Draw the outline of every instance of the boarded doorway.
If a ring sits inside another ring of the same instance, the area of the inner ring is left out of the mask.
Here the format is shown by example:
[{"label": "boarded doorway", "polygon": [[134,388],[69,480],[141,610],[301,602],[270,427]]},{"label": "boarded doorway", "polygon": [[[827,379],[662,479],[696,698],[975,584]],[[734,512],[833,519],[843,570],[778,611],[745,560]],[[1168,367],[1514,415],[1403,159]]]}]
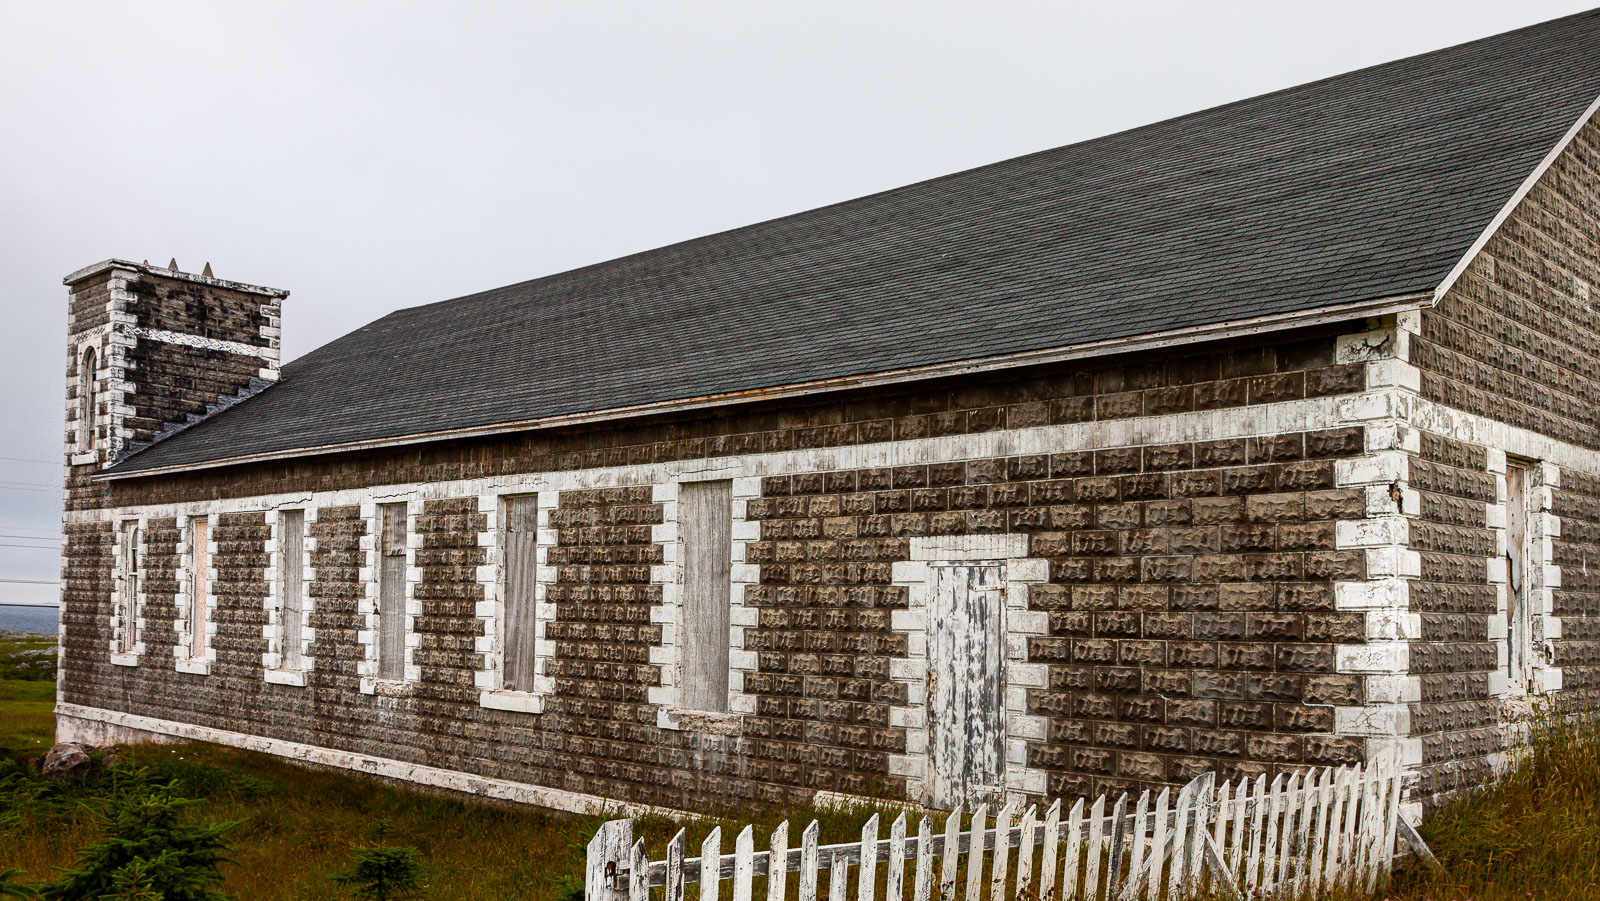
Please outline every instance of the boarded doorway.
[{"label": "boarded doorway", "polygon": [[996,799],[1003,793],[1005,757],[1004,639],[1004,565],[985,561],[959,564],[935,564],[929,568],[932,590],[928,630],[929,805],[947,809],[966,803]]}]

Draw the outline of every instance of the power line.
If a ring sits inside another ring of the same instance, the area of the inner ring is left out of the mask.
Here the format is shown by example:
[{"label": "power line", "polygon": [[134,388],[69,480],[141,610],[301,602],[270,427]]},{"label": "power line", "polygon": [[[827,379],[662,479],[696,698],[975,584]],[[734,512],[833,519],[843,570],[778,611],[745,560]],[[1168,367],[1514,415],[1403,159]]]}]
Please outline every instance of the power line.
[{"label": "power line", "polygon": [[59,527],[47,529],[34,527],[29,527],[11,524],[0,523],[0,529],[6,529],[25,532],[44,532],[49,533],[52,537],[59,536],[60,532]]},{"label": "power line", "polygon": [[56,585],[60,584],[59,580],[42,580],[20,579],[0,578],[0,583],[11,584],[43,584]]},{"label": "power line", "polygon": [[13,480],[0,480],[0,484],[4,484],[22,486],[28,486],[43,487],[47,488],[59,486],[59,482],[37,482]]},{"label": "power line", "polygon": [[63,462],[59,460],[53,461],[31,458],[25,458],[5,456],[0,456],[0,460],[15,462],[35,463],[39,464],[60,466]]},{"label": "power line", "polygon": [[56,551],[59,547],[48,545],[14,544],[10,543],[0,543],[0,547],[11,548],[22,548],[39,549]]},{"label": "power line", "polygon": [[41,536],[19,535],[6,534],[0,533],[0,538],[18,539],[36,541],[51,541],[59,545],[59,540],[49,536]]}]

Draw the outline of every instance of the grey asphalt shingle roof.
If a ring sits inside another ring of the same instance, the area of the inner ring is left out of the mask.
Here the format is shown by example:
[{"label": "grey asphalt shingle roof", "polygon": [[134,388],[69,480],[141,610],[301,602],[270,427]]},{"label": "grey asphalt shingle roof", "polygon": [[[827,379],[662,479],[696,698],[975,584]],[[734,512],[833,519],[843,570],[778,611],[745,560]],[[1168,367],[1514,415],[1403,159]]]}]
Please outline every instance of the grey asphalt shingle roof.
[{"label": "grey asphalt shingle roof", "polygon": [[122,473],[565,415],[1047,349],[1434,290],[1529,174],[1600,93],[1600,12],[1589,12],[1114,134],[532,281],[389,314],[284,366],[280,384],[130,456],[111,471]]}]

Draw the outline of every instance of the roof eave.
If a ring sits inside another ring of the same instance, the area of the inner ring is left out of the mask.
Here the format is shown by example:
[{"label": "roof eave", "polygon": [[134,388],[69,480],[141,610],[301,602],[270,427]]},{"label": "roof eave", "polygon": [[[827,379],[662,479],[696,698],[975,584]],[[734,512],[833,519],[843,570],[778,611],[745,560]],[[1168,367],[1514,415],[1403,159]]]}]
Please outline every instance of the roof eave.
[{"label": "roof eave", "polygon": [[975,374],[1262,334],[1391,314],[1429,305],[1436,297],[1435,291],[1422,291],[1338,305],[1064,347],[758,389],[489,425],[237,456],[208,461],[118,472],[109,470],[93,474],[92,479],[104,481],[139,478],[338,453],[354,452],[603,422],[654,415],[702,410],[761,401],[780,400],[855,389],[895,385],[936,378]]}]

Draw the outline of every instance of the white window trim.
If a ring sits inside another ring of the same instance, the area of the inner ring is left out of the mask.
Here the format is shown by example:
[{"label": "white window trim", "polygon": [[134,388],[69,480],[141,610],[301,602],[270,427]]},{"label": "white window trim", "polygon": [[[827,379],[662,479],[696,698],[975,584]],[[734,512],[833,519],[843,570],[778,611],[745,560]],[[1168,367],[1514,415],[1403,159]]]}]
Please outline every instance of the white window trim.
[{"label": "white window trim", "polygon": [[[268,641],[268,650],[262,654],[263,678],[267,683],[297,686],[305,686],[307,674],[313,670],[315,662],[309,652],[316,635],[311,625],[314,602],[310,590],[316,579],[312,563],[315,541],[312,535],[318,509],[312,504],[286,504],[267,511],[270,536],[267,546],[268,564],[266,579],[269,588],[264,602],[268,620],[263,627],[263,637]],[[302,538],[300,667],[286,667],[283,662],[283,604],[286,593],[284,584],[281,549],[284,545],[283,512],[298,511],[303,513],[304,534]]]},{"label": "white window trim", "polygon": [[[175,671],[191,674],[208,675],[217,657],[215,646],[217,601],[215,586],[217,575],[216,559],[217,547],[215,536],[217,521],[217,514],[177,515],[179,568],[176,573],[178,585],[177,600],[177,612],[174,625],[178,641],[173,647]],[[192,545],[192,524],[200,519],[208,522],[207,535],[206,612],[206,633],[203,637],[201,656],[192,656],[191,649],[192,624],[189,619],[193,589],[194,549]]]},{"label": "white window trim", "polygon": [[[114,533],[115,562],[110,616],[111,638],[109,649],[111,663],[120,666],[137,666],[144,652],[147,623],[144,615],[147,597],[146,582],[143,576],[148,564],[148,541],[147,516],[117,518]],[[137,529],[140,539],[136,547],[136,554],[140,564],[141,577],[134,597],[133,614],[137,639],[131,648],[124,649],[122,637],[126,626],[123,618],[124,604],[128,590],[127,556],[124,552],[124,535],[128,529]]]},{"label": "white window trim", "polygon": [[[76,358],[78,395],[76,399],[76,430],[75,455],[93,456],[94,448],[91,443],[94,432],[93,423],[96,408],[95,399],[101,361],[101,353],[95,342],[87,342],[79,347]],[[92,353],[94,357],[95,367],[92,377],[85,370],[86,361]]]},{"label": "white window trim", "polygon": [[[363,694],[408,695],[416,682],[420,681],[420,666],[415,663],[415,652],[419,639],[415,627],[416,619],[421,613],[421,603],[415,596],[416,587],[422,580],[416,562],[416,551],[420,547],[421,537],[417,530],[417,521],[423,510],[423,501],[413,490],[391,495],[369,495],[360,505],[361,516],[367,524],[367,533],[361,537],[360,548],[365,552],[366,564],[359,573],[364,587],[364,596],[357,610],[364,627],[358,631],[358,642],[363,646],[363,659],[356,664]],[[404,653],[403,680],[379,679],[379,619],[380,541],[382,533],[381,506],[405,502],[407,527],[405,578],[405,622],[403,626]]]},{"label": "white window trim", "polygon": [[[103,402],[108,410],[113,399],[109,392],[112,382],[107,349],[109,333],[102,331],[93,337],[79,342],[76,347],[74,364],[78,389],[83,391],[82,365],[87,353],[93,349],[96,359],[96,375],[93,388],[98,402],[90,407],[88,422],[84,418],[84,400],[81,396],[72,398],[67,413],[67,424],[74,429],[74,438],[69,455],[69,465],[84,465],[97,463],[106,447],[112,440],[110,417],[98,411]],[[89,433],[98,429],[102,425],[106,425],[106,438],[91,449],[87,445]],[[122,396],[120,392],[114,400],[120,403]]]},{"label": "white window trim", "polygon": [[1560,486],[1560,468],[1553,463],[1537,461],[1524,464],[1526,588],[1524,606],[1527,619],[1523,652],[1527,670],[1520,674],[1512,673],[1511,643],[1519,637],[1510,619],[1512,586],[1506,553],[1509,530],[1508,466],[1505,452],[1490,448],[1488,469],[1496,478],[1497,502],[1487,506],[1487,518],[1496,536],[1496,556],[1489,558],[1489,580],[1497,589],[1497,612],[1490,622],[1490,639],[1495,642],[1498,654],[1496,671],[1490,674],[1490,695],[1512,699],[1561,690],[1563,670],[1551,664],[1554,640],[1560,637],[1561,621],[1554,614],[1554,591],[1561,583],[1560,567],[1554,564],[1554,539],[1560,536],[1560,519],[1550,512],[1554,509],[1553,489]]},{"label": "white window trim", "polygon": [[[484,631],[475,640],[475,652],[481,656],[481,667],[475,671],[474,684],[479,691],[480,708],[536,714],[543,712],[546,700],[555,690],[555,681],[547,666],[555,653],[554,641],[547,636],[547,624],[556,620],[556,605],[548,600],[550,586],[556,583],[556,569],[549,561],[549,549],[556,544],[556,531],[550,527],[550,515],[559,504],[559,493],[542,482],[531,482],[478,495],[478,512],[485,517],[485,530],[478,533],[478,545],[485,550],[485,562],[478,568],[477,579],[484,593],[475,613]],[[512,498],[533,495],[537,497],[535,592],[534,691],[502,689],[504,664],[505,581],[504,534],[507,505]]]},{"label": "white window trim", "polygon": [[[737,477],[738,460],[726,461],[727,472],[720,472],[716,464],[653,486],[652,500],[662,505],[663,523],[652,528],[652,540],[663,547],[663,563],[652,567],[652,583],[661,585],[662,601],[652,610],[651,622],[662,629],[661,643],[651,648],[650,662],[660,667],[661,685],[650,689],[648,701],[656,705],[658,728],[730,734],[739,733],[744,716],[756,713],[756,697],[745,691],[746,675],[757,672],[757,654],[745,648],[744,631],[758,625],[759,610],[745,605],[746,589],[760,582],[760,565],[747,563],[747,545],[760,539],[760,522],[747,520],[747,502],[760,497],[760,477]],[[679,508],[680,485],[698,481],[731,481],[732,511],[728,710],[712,712],[689,709],[681,706],[681,671],[683,612],[684,551]]]},{"label": "white window trim", "polygon": [[907,798],[920,802],[931,780],[927,725],[928,617],[932,596],[930,567],[940,564],[990,562],[1004,566],[1005,605],[1002,626],[1005,643],[1005,787],[1008,801],[1047,794],[1046,772],[1027,765],[1027,746],[1047,741],[1048,719],[1027,713],[1027,692],[1048,687],[1048,666],[1028,662],[1028,638],[1048,634],[1048,613],[1028,609],[1029,587],[1048,582],[1049,565],[1045,559],[1028,557],[1029,538],[1023,533],[911,537],[909,560],[892,564],[892,584],[908,588],[908,607],[891,611],[892,630],[908,637],[907,657],[890,661],[890,679],[907,684],[907,705],[890,708],[890,727],[906,730],[906,753],[889,755],[889,773],[907,778]]}]

